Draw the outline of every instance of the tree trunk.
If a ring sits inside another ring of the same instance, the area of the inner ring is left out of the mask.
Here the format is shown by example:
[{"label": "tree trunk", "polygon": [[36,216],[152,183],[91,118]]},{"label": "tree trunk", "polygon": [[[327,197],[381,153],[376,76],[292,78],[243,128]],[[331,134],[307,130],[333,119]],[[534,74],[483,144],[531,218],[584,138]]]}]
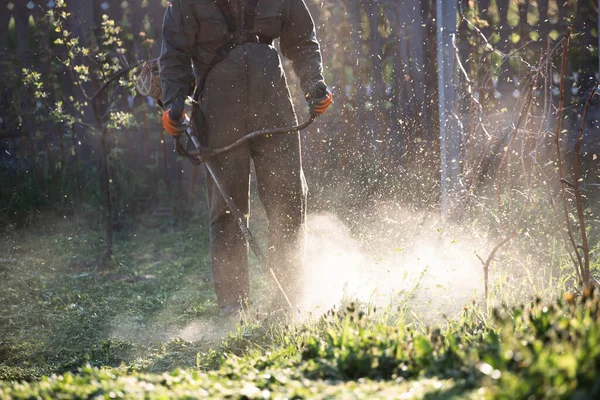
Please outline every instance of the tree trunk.
[{"label": "tree trunk", "polygon": [[77,203],[78,207],[81,207],[83,202],[82,191],[81,169],[81,165],[80,158],[78,152],[78,146],[79,146],[75,128],[72,128],[72,153],[75,160],[75,166],[76,170],[75,175],[76,179],[75,186],[76,184]]},{"label": "tree trunk", "polygon": [[[427,104],[426,105],[427,92],[425,56],[425,42],[423,38],[422,19],[422,11],[420,3],[407,0],[400,0],[397,9],[397,16],[398,20],[396,54],[397,96],[401,96],[399,100],[404,108],[401,113],[404,115],[403,122],[409,117],[412,127],[411,131],[406,133],[406,125],[401,125],[405,141],[412,141],[409,136],[426,140],[423,133],[433,130],[426,112]],[[404,146],[412,144],[406,142]]]},{"label": "tree trunk", "polygon": [[94,105],[93,109],[97,130],[101,132],[100,148],[101,154],[100,183],[103,196],[103,218],[105,233],[105,243],[103,255],[101,257],[99,263],[100,268],[104,268],[111,257],[113,252],[113,225],[112,227],[113,215],[111,197],[109,162],[108,158],[110,151],[108,147],[108,129],[101,119],[103,105],[101,98],[104,96],[98,96],[94,101]]},{"label": "tree trunk", "polygon": [[[477,10],[479,18],[488,22],[487,26],[481,28],[482,33],[489,39],[493,32],[493,24],[491,18],[489,8],[490,10],[490,0],[480,0],[476,2],[477,4]],[[543,1],[545,0],[540,0]]]},{"label": "tree trunk", "polygon": [[438,133],[439,125],[439,108],[437,107],[438,97],[438,73],[436,31],[436,1],[429,0],[422,3],[422,9],[423,33],[425,40],[422,42],[425,43],[424,50],[425,51],[424,58],[428,62],[424,62],[424,78],[426,83],[425,108],[423,115],[423,119],[429,121],[429,128],[426,132],[426,140],[433,147],[437,147],[439,143],[439,137]]},{"label": "tree trunk", "polygon": [[538,11],[539,15],[537,27],[536,26],[537,31],[540,35],[540,41],[542,46],[545,46],[547,36],[551,33],[552,27],[549,17],[548,13],[549,5],[549,0],[538,0],[537,5],[538,3]]},{"label": "tree trunk", "polygon": [[519,46],[521,46],[526,43],[529,39],[529,27],[527,19],[528,7],[528,0],[522,0],[518,5],[519,17],[519,33],[520,37]]},{"label": "tree trunk", "polygon": [[[357,112],[354,115],[354,128],[358,133],[354,140],[353,152],[357,155],[364,154],[367,146],[367,138],[365,122],[366,118],[365,104],[367,100],[365,83],[366,79],[364,74],[358,61],[352,66],[356,73],[356,79],[354,83],[354,99]],[[351,0],[348,9],[348,17],[352,28],[352,40],[356,50],[355,59],[360,60],[366,58],[363,53],[363,49],[364,41],[361,37],[358,27],[361,27],[361,12],[363,8],[360,1],[356,0]]]},{"label": "tree trunk", "polygon": [[508,12],[510,5],[510,0],[496,0],[497,7],[499,20],[498,24],[499,28],[497,32],[500,36],[499,46],[502,51],[507,52],[510,48],[511,44],[510,37],[512,29],[509,25],[508,20]]},{"label": "tree trunk", "polygon": [[5,57],[8,53],[8,48],[9,44],[8,35],[9,22],[11,17],[11,13],[6,11],[6,8],[3,13],[0,13],[0,53]]},{"label": "tree trunk", "polygon": [[593,20],[594,12],[591,2],[596,0],[578,0],[576,17],[574,27],[575,35],[582,34],[578,39],[579,55],[579,63],[576,67],[579,73],[579,80],[577,84],[580,90],[579,94],[584,97],[595,85],[595,73],[599,70],[596,59],[591,50],[597,45],[596,40],[591,33],[596,24]]},{"label": "tree trunk", "polygon": [[168,171],[168,157],[166,143],[166,138],[164,134],[164,131],[161,127],[160,134],[160,138],[162,154],[163,162],[164,181],[167,189],[168,193],[171,194],[171,188],[169,176]]},{"label": "tree trunk", "polygon": [[108,144],[108,129],[104,126],[102,127],[101,146],[101,188],[103,193],[104,207],[103,213],[105,232],[105,245],[103,254],[100,262],[101,266],[105,266],[107,261],[109,260],[113,252],[113,233],[112,222],[113,218],[111,198],[109,166],[109,162],[108,157],[109,153]]},{"label": "tree trunk", "polygon": [[189,179],[188,190],[188,201],[189,205],[194,205],[196,197],[196,195],[195,191],[197,178],[199,170],[199,167],[193,166],[190,169]]},{"label": "tree trunk", "polygon": [[177,200],[183,200],[184,198],[183,182],[184,176],[183,165],[183,161],[182,157],[177,157],[176,161],[177,173],[177,181],[178,185]]},{"label": "tree trunk", "polygon": [[[29,13],[27,9],[27,1],[16,1],[14,7],[13,11],[16,25],[16,37],[18,41],[16,51],[17,56],[22,60],[25,60],[27,45],[27,40],[26,42],[28,27],[28,17]],[[1,35],[5,35],[4,31]],[[27,64],[29,64],[29,60],[27,60]]]}]

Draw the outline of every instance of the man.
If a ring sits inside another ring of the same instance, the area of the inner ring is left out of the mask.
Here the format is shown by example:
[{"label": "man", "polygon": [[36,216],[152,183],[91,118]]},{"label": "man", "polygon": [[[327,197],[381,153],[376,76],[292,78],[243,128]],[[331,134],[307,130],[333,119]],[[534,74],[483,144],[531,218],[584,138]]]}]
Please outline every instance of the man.
[{"label": "man", "polygon": [[[323,81],[321,56],[313,21],[303,0],[172,0],[167,8],[163,25],[163,44],[160,60],[163,101],[166,111],[162,118],[166,131],[175,136],[183,132],[182,119],[185,98],[190,87],[190,76],[196,76],[194,97],[197,101],[198,109],[193,118],[197,133],[204,144],[210,147],[220,147],[231,143],[253,130],[294,125],[297,121],[278,53],[271,42],[279,37],[281,53],[291,61],[313,115],[323,114],[332,102],[332,95]],[[294,307],[300,300],[305,213],[306,186],[302,169],[299,134],[264,137],[212,160],[218,178],[245,216],[249,211],[250,159],[254,163],[259,195],[268,216],[268,246],[269,264]],[[222,314],[234,314],[241,310],[249,298],[248,245],[213,180],[208,177],[208,196],[210,212],[210,240],[214,288]],[[287,302],[276,282],[270,281],[276,307],[285,306]]]}]

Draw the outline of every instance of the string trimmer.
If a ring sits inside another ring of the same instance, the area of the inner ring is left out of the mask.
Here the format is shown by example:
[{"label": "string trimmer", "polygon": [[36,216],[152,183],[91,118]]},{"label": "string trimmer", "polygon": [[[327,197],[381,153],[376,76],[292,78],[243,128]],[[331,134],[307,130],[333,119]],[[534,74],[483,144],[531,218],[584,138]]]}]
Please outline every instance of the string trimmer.
[{"label": "string trimmer", "polygon": [[[255,240],[246,223],[245,218],[219,179],[212,160],[216,156],[226,153],[256,138],[274,135],[294,133],[305,129],[315,121],[316,117],[312,116],[304,123],[294,126],[257,130],[246,135],[229,145],[218,148],[203,147],[194,132],[189,117],[185,116],[187,146],[182,146],[181,137],[175,137],[176,152],[190,159],[195,166],[203,163],[224,199],[230,211],[235,218],[242,233],[259,262],[263,267],[268,266],[267,257]],[[151,96],[162,108],[162,93],[159,72],[158,60],[150,60],[143,67],[137,83],[138,92],[145,96]],[[293,306],[275,273],[270,266],[269,271],[291,309]],[[194,150],[188,151],[192,146]]]}]

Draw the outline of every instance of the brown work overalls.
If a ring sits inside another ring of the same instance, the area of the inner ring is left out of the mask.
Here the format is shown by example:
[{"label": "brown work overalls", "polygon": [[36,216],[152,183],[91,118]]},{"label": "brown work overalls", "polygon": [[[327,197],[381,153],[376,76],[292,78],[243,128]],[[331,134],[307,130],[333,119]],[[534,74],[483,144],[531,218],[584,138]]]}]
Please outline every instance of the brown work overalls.
[{"label": "brown work overalls", "polygon": [[[235,46],[226,57],[211,67],[217,53],[231,38],[225,18],[212,0],[173,0],[167,10],[163,27],[163,47],[161,57],[161,75],[164,105],[168,108],[173,101],[182,101],[187,93],[192,67],[202,94],[199,100],[204,122],[201,140],[210,147],[219,147],[233,142],[249,132],[259,129],[289,126],[297,122],[278,52],[274,46],[267,43],[246,43]],[[243,213],[249,215],[249,192],[251,160],[255,168],[259,196],[268,217],[268,244],[269,266],[273,269],[290,299],[296,303],[300,300],[305,213],[306,187],[302,167],[299,135],[292,134],[259,139],[214,160],[218,178]],[[259,0],[252,34],[279,40],[282,54],[291,60],[304,92],[308,93],[318,81],[323,80],[320,51],[311,17],[303,0]],[[243,301],[249,297],[248,245],[214,182],[209,177],[208,190],[210,213],[210,240],[214,286],[219,306],[223,307]],[[230,0],[229,5],[239,27],[243,27],[245,0]],[[284,305],[278,290],[272,281],[271,288]]]}]

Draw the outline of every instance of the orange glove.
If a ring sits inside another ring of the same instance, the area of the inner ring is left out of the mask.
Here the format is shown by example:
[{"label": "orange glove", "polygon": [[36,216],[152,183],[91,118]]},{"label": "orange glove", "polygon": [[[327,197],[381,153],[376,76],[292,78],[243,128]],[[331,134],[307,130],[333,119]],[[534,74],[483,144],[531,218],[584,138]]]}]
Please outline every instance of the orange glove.
[{"label": "orange glove", "polygon": [[324,114],[333,102],[333,95],[324,82],[318,82],[308,96],[307,100],[308,100],[311,115],[317,116]]},{"label": "orange glove", "polygon": [[[162,124],[165,129],[171,136],[176,137],[186,132],[187,127],[183,124],[184,118],[184,112],[183,108],[174,103],[169,110],[165,111],[162,117]],[[174,109],[177,114],[180,115],[174,119]],[[176,112],[178,108],[182,110],[180,114]]]}]

